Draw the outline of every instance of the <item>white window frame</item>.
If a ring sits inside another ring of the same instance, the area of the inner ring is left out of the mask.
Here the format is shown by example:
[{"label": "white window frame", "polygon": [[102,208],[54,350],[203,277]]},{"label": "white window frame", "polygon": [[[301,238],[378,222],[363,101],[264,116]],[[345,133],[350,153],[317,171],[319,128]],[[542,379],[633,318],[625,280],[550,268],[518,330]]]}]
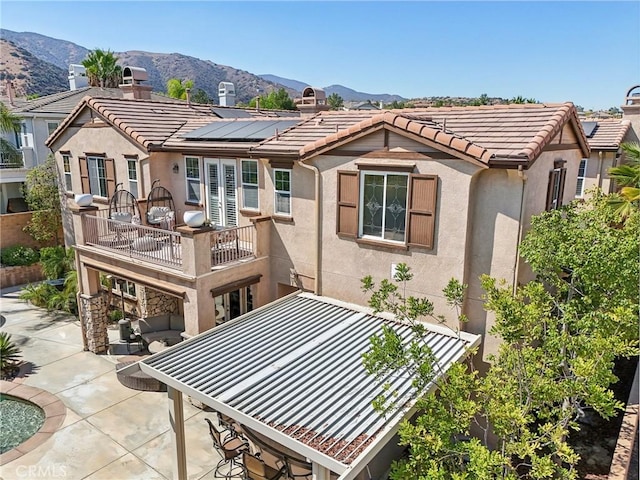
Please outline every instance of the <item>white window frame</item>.
[{"label": "white window frame", "polygon": [[[582,158],[580,164],[577,177],[576,194],[576,198],[583,198],[584,196],[585,184],[586,176],[588,165],[588,158]],[[582,176],[579,175],[582,169]]]},{"label": "white window frame", "polygon": [[[274,173],[273,181],[274,187],[274,215],[280,215],[290,217],[292,216],[292,169],[275,168],[273,169]],[[289,178],[289,190],[277,189],[277,179],[278,173],[286,173]],[[289,199],[289,212],[279,211],[278,208],[278,199],[286,197],[287,195]]]},{"label": "white window frame", "polygon": [[[200,185],[201,187],[201,177],[202,179],[201,164],[200,157],[192,156],[185,156],[184,158],[186,198],[187,202],[201,204],[202,195]],[[195,160],[197,163],[197,168],[198,176],[189,176],[189,171],[190,169],[188,165],[189,160]],[[195,190],[196,194],[196,197],[190,197],[189,186],[189,182],[197,182],[198,186]]]},{"label": "white window frame", "polygon": [[[408,229],[408,203],[410,199],[409,194],[409,173],[393,171],[370,171],[362,170],[360,174],[359,196],[358,203],[359,210],[358,227],[358,237],[360,238],[399,244],[406,244]],[[389,175],[398,176],[402,176],[406,178],[406,185],[407,193],[405,201],[405,220],[403,236],[403,240],[397,240],[384,238],[385,229],[387,184],[387,179]],[[369,175],[379,176],[384,178],[383,187],[384,194],[383,199],[382,213],[381,232],[380,236],[364,233],[364,227],[363,223],[364,219],[365,201],[365,177]]]},{"label": "white window frame", "polygon": [[133,299],[137,299],[136,283],[128,280],[122,279],[123,283],[123,290],[121,290],[118,282],[116,281],[113,282],[114,286],[113,285],[112,291],[114,294],[119,296],[122,295],[126,298]]},{"label": "white window frame", "polygon": [[[95,196],[107,198],[108,194],[106,164],[106,160],[104,157],[88,156],[86,157],[89,180],[90,193]],[[104,173],[104,177],[99,177],[99,165],[100,161],[102,165],[102,169]],[[104,191],[102,191],[100,179],[104,179]],[[92,175],[92,170],[94,170],[95,175]],[[97,179],[97,184],[95,183]]]},{"label": "white window frame", "polygon": [[64,181],[64,185],[67,192],[72,192],[72,184],[71,161],[71,154],[62,154],[63,171]]},{"label": "white window frame", "polygon": [[[259,190],[258,167],[258,162],[255,160],[250,160],[243,159],[241,162],[241,172],[242,204],[242,208],[248,210],[259,211]],[[253,165],[255,168],[255,183],[247,181],[245,181],[245,173],[244,168],[245,164],[249,165]],[[246,192],[249,190],[255,190],[256,194],[256,205],[247,205],[247,197]]]},{"label": "white window frame", "polygon": [[[138,163],[136,159],[130,158],[124,158],[127,162],[127,174],[129,186],[129,191],[133,194],[135,198],[139,198],[140,193],[139,189],[138,172]],[[131,172],[132,174],[131,166],[133,163],[133,171],[135,174],[135,178],[131,178]]]}]

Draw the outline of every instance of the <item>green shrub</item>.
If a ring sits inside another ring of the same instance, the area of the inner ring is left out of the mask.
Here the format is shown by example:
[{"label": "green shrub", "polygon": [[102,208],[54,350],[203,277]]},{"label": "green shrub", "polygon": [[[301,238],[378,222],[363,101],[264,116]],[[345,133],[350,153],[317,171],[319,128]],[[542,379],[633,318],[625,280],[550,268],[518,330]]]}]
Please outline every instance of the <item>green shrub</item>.
[{"label": "green shrub", "polygon": [[108,315],[110,321],[112,322],[116,322],[123,318],[123,315],[122,310],[116,309],[118,310],[111,310]]},{"label": "green shrub", "polygon": [[43,273],[47,279],[54,279],[63,278],[65,274],[70,268],[65,248],[61,246],[56,246],[52,247],[45,247],[40,250],[40,261]]},{"label": "green shrub", "polygon": [[19,245],[7,247],[0,251],[0,262],[6,266],[22,266],[31,265],[37,263],[39,259],[39,255],[38,251],[30,247],[26,247]]},{"label": "green shrub", "polygon": [[20,354],[20,350],[17,346],[11,339],[11,335],[6,332],[0,332],[0,374],[3,379],[9,376],[14,368]]}]

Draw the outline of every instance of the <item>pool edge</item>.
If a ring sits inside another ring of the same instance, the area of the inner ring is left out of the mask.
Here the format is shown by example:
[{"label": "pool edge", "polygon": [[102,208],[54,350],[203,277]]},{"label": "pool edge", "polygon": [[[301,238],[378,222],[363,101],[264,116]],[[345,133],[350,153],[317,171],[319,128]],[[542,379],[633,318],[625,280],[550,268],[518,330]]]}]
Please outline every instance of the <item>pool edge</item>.
[{"label": "pool edge", "polygon": [[4,465],[16,459],[38,447],[52,436],[62,425],[66,416],[66,407],[62,401],[56,396],[42,389],[35,387],[3,380],[0,380],[0,393],[8,395],[31,402],[41,408],[45,414],[45,418],[43,424],[35,434],[16,447],[6,452],[0,454],[0,466]]}]

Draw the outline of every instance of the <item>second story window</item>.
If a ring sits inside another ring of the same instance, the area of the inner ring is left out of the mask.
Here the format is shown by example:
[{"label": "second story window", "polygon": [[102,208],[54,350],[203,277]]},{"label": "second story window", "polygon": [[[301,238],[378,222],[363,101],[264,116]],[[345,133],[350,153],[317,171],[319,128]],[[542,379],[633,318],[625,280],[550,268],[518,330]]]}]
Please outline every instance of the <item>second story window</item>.
[{"label": "second story window", "polygon": [[59,124],[59,122],[53,122],[49,121],[47,122],[48,136],[49,136],[53,133],[58,126]]},{"label": "second story window", "polygon": [[68,154],[63,154],[62,157],[63,163],[64,183],[66,191],[72,191],[72,178],[70,162],[72,157]]},{"label": "second story window", "polygon": [[398,169],[394,171],[390,168],[388,172],[367,170],[355,171],[338,171],[336,232],[338,236],[364,242],[396,246],[404,248],[411,247],[434,248],[438,184],[437,175],[410,173],[412,169]]},{"label": "second story window", "polygon": [[135,198],[139,197],[138,181],[137,174],[137,161],[132,159],[127,159],[128,170],[129,190]]},{"label": "second story window", "polygon": [[274,205],[274,213],[281,215],[291,216],[291,170],[287,169],[274,169],[274,188],[275,192]]},{"label": "second story window", "polygon": [[200,187],[200,176],[199,157],[185,157],[185,173],[187,198],[187,202],[200,203],[201,198]]},{"label": "second story window", "polygon": [[259,206],[258,197],[258,168],[257,161],[251,160],[242,160],[242,196],[243,208],[247,209],[258,210]]},{"label": "second story window", "polygon": [[104,197],[108,197],[105,158],[99,157],[87,157],[88,170],[89,176],[90,193],[95,196]]},{"label": "second story window", "polygon": [[578,198],[582,198],[584,195],[585,179],[586,175],[587,163],[587,159],[581,159],[577,179],[576,192],[575,196]]},{"label": "second story window", "polygon": [[562,206],[562,202],[566,176],[566,168],[564,167],[565,161],[560,159],[554,161],[554,168],[549,173],[549,180],[546,204],[546,210],[551,210],[558,209]]},{"label": "second story window", "polygon": [[362,184],[361,188],[359,232],[361,237],[373,237],[386,240],[405,242],[405,226],[407,207],[408,175],[404,174],[386,173],[362,172],[361,178]]}]

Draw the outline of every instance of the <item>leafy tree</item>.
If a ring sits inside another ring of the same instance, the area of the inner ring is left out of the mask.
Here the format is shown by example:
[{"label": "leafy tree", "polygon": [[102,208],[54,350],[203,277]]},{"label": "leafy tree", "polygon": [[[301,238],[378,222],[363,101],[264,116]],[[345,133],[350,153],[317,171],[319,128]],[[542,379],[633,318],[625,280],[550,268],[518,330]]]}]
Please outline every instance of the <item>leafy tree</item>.
[{"label": "leafy tree", "polygon": [[513,104],[521,104],[534,103],[538,103],[537,99],[531,98],[526,98],[519,95],[520,96],[513,97],[512,99],[508,100],[508,103]]},{"label": "leafy tree", "polygon": [[344,106],[344,101],[342,97],[338,94],[334,92],[327,98],[327,103],[330,107],[331,110],[342,110]]},{"label": "leafy tree", "polygon": [[[11,133],[20,133],[21,129],[21,118],[10,111],[4,103],[0,102],[0,131],[2,134]],[[10,165],[20,165],[22,162],[22,155],[20,151],[4,138],[0,137],[0,161],[4,163],[5,162]]]},{"label": "leafy tree", "polygon": [[627,218],[633,210],[637,210],[640,206],[640,144],[636,143],[624,143],[620,145],[625,153],[625,158],[626,162],[618,166],[610,168],[608,172],[610,177],[614,179],[621,188],[620,192],[612,195],[608,198],[609,203],[614,209],[617,216],[623,220]]},{"label": "leafy tree", "polygon": [[175,78],[173,78],[167,81],[167,95],[172,98],[186,100],[186,89],[192,89],[194,84],[192,80],[185,80],[185,81]]},{"label": "leafy tree", "polygon": [[[386,310],[412,325],[414,338],[405,345],[389,328],[371,339],[371,348],[362,358],[368,372],[382,376],[396,374],[397,370],[413,373],[419,416],[413,425],[405,421],[399,432],[402,445],[410,446],[409,458],[393,465],[392,478],[476,479],[515,478],[576,478],[575,466],[579,458],[566,441],[570,432],[579,429],[578,419],[590,408],[607,419],[622,407],[609,388],[616,379],[612,372],[615,358],[638,355],[638,285],[640,274],[637,253],[640,249],[640,213],[633,211],[623,226],[613,223],[614,217],[603,196],[596,196],[583,205],[577,203],[533,218],[531,229],[521,246],[521,254],[540,278],[512,291],[512,287],[486,276],[482,277],[486,309],[496,316],[491,333],[502,340],[497,355],[491,358],[487,373],[482,377],[469,365],[455,364],[438,383],[438,393],[424,393],[438,366],[424,341],[424,329],[416,328],[420,319],[426,317],[439,320],[428,300],[404,296],[402,284],[411,279],[407,266],[399,268],[393,283],[384,280],[377,289],[369,276],[362,280],[366,292],[371,293],[370,305],[375,311]],[[445,291],[446,298],[459,309],[465,286],[452,281]],[[376,406],[382,410],[395,407],[376,399]]]},{"label": "leafy tree", "polygon": [[118,57],[111,51],[97,48],[90,51],[85,59],[81,63],[86,69],[88,80],[90,85],[108,88],[116,88],[120,84],[122,75],[122,68],[117,63]]},{"label": "leafy tree", "polygon": [[199,88],[193,93],[191,97],[191,101],[194,103],[203,104],[213,104],[212,100],[209,96],[203,89]]},{"label": "leafy tree", "polygon": [[50,155],[45,163],[32,168],[27,174],[23,193],[29,208],[33,213],[30,221],[23,229],[37,241],[44,242],[54,240],[57,245],[59,241],[59,234],[62,222],[61,211],[61,202],[58,184],[58,176],[54,157]]},{"label": "leafy tree", "polygon": [[622,116],[623,111],[619,108],[614,106],[608,109],[607,112],[608,113],[613,116],[618,117]]},{"label": "leafy tree", "polygon": [[268,94],[259,96],[258,98],[253,98],[249,103],[249,107],[254,108],[256,107],[258,102],[261,109],[270,110],[298,110],[294,102],[284,88],[281,88],[276,91],[272,91]]}]

